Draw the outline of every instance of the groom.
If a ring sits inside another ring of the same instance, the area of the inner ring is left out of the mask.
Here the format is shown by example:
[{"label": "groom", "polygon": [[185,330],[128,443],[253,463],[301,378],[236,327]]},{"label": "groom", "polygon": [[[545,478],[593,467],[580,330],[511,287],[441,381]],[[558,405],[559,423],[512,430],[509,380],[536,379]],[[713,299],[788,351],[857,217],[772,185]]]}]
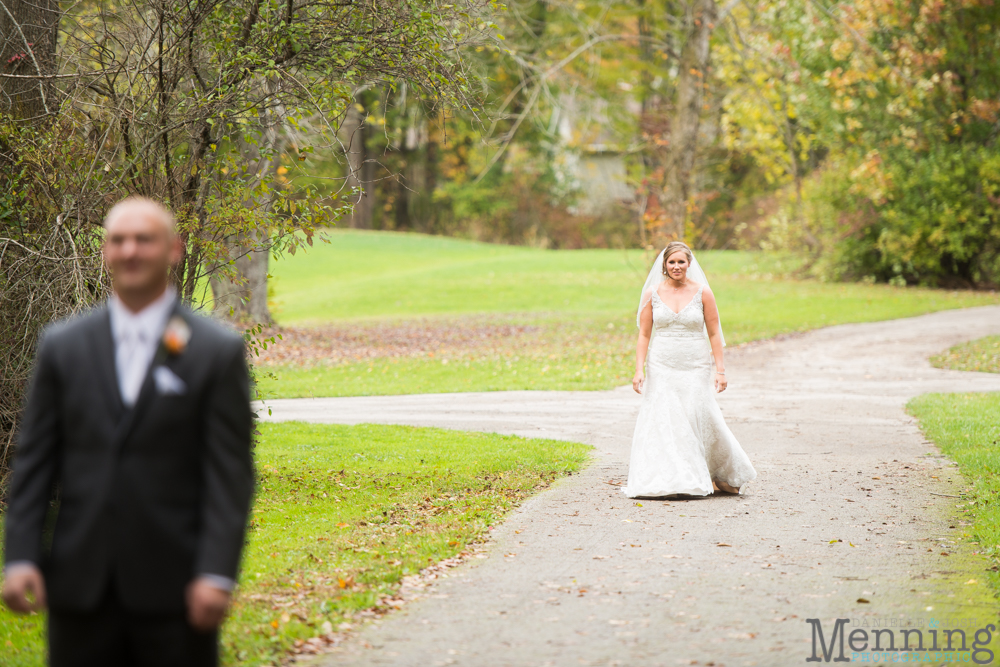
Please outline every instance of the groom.
[{"label": "groom", "polygon": [[106,304],[81,317],[54,324],[43,333],[19,434],[6,521],[4,602],[17,613],[49,608],[50,664],[56,667],[159,665],[177,667],[217,665],[217,635],[236,578],[253,487],[249,390],[242,338],[181,306],[168,281],[170,267],[179,261],[183,249],[169,212],[155,201],[131,197],[113,207],[105,220],[104,256],[115,292]]}]

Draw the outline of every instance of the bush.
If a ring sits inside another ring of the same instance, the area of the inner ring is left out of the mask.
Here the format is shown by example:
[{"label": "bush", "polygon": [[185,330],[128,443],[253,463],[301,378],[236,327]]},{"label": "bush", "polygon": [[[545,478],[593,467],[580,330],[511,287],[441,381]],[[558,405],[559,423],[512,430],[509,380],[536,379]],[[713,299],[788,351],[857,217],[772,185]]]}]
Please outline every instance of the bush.
[{"label": "bush", "polygon": [[67,140],[65,127],[57,123],[44,132],[16,126],[0,116],[0,489],[6,480],[24,391],[30,374],[37,338],[45,323],[82,311],[107,295],[108,281],[99,250],[102,237],[100,213],[107,207],[105,199],[88,174],[88,166],[93,163],[93,156],[82,143]]},{"label": "bush", "polygon": [[770,244],[811,254],[810,272],[823,278],[837,280],[864,280],[902,284],[959,287],[993,287],[1000,283],[1000,151],[994,148],[945,144],[924,153],[903,150],[887,151],[885,157],[876,150],[852,162],[847,155],[831,162],[804,183],[801,206],[789,200],[771,220]]}]

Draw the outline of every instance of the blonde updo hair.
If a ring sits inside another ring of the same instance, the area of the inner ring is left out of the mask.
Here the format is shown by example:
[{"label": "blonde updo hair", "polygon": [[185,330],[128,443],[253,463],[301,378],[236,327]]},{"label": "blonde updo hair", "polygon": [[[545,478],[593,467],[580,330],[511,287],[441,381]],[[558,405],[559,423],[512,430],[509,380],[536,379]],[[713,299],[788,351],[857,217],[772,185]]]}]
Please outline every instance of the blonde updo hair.
[{"label": "blonde updo hair", "polygon": [[678,252],[684,252],[690,265],[693,261],[693,254],[690,248],[684,243],[680,241],[672,241],[666,246],[663,257],[662,273],[667,276],[667,261],[669,257]]}]

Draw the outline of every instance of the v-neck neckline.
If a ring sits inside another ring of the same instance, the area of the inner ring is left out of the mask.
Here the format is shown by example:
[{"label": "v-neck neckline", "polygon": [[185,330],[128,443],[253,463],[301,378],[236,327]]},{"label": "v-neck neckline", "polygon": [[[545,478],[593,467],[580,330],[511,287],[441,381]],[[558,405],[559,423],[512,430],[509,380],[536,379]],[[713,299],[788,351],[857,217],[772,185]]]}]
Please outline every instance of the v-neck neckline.
[{"label": "v-neck neckline", "polygon": [[703,285],[698,288],[695,294],[687,303],[684,307],[682,307],[679,311],[675,312],[668,306],[659,294],[658,289],[654,290],[654,292],[659,300],[660,300],[662,305],[669,311],[676,316],[678,316],[682,313],[691,305],[701,292],[703,288]]}]

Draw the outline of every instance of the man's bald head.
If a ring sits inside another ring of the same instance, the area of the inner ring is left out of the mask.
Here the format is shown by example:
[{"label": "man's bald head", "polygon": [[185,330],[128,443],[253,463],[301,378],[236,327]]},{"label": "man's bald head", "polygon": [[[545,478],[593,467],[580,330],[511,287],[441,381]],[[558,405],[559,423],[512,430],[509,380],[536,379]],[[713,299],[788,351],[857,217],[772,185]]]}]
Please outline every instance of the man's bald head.
[{"label": "man's bald head", "polygon": [[173,215],[164,205],[157,201],[146,197],[138,196],[131,196],[124,199],[111,208],[105,218],[103,225],[105,229],[110,231],[113,225],[125,217],[138,216],[153,220],[165,230],[170,238],[176,234],[176,224]]},{"label": "man's bald head", "polygon": [[174,219],[168,209],[158,202],[144,197],[131,197],[116,204],[107,214],[104,225],[106,231],[103,252],[106,264],[110,270],[113,289],[126,306],[136,313],[162,294],[167,287],[170,267],[179,263],[183,253],[183,246],[176,233]]}]

